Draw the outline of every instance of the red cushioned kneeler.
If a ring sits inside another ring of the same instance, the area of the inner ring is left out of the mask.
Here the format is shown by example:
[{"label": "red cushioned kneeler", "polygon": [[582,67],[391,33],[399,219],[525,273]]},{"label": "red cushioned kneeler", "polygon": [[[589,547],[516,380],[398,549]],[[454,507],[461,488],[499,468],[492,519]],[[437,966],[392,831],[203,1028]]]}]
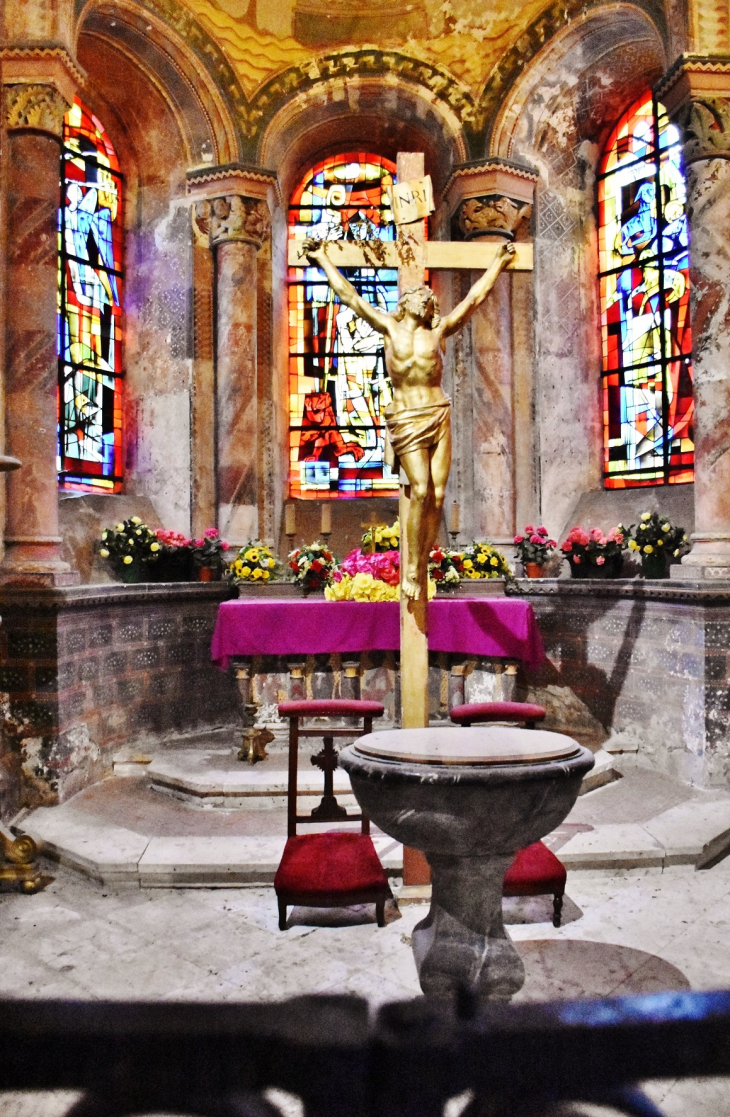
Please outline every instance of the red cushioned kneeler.
[{"label": "red cushioned kneeler", "polygon": [[537,721],[542,721],[546,715],[546,708],[530,703],[501,701],[498,702],[470,703],[453,707],[450,712],[451,720],[461,725],[469,726],[475,723],[494,722],[523,722],[532,729]]},{"label": "red cushioned kneeler", "polygon": [[[334,736],[357,737],[361,731],[342,728],[300,728],[300,718],[345,717],[363,720],[365,733],[372,732],[372,717],[383,716],[383,706],[377,702],[353,700],[300,700],[279,704],[279,713],[289,718],[288,838],[274,881],[279,909],[279,927],[286,930],[287,906],[340,907],[364,903],[375,903],[378,926],[384,926],[384,904],[393,895],[369,834],[369,820],[362,814],[349,815],[335,800],[332,775],[337,766],[337,755],[333,746]],[[298,745],[300,736],[321,736],[324,741],[324,749],[311,759],[324,773],[324,795],[320,804],[308,815],[298,815],[297,810]],[[345,820],[361,822],[361,833],[334,830],[315,834],[297,835],[297,823],[341,822]]]},{"label": "red cushioned kneeler", "polygon": [[274,882],[276,893],[298,897],[288,902],[322,906],[346,906],[351,903],[377,902],[384,890],[389,890],[388,881],[369,835],[347,832],[330,831],[325,833],[294,836],[288,839]]},{"label": "red cushioned kneeler", "polygon": [[556,856],[542,842],[538,841],[519,851],[505,875],[503,885],[503,896],[527,896],[549,894],[553,894],[553,923],[555,927],[560,927],[563,899],[567,876],[565,868]]}]

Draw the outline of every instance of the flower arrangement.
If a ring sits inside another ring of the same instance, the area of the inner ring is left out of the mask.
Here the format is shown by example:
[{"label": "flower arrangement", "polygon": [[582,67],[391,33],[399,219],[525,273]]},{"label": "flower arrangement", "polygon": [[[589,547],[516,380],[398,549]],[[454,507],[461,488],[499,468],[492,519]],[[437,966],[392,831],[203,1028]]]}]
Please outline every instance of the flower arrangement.
[{"label": "flower arrangement", "polygon": [[175,551],[185,548],[190,548],[192,540],[181,533],[170,530],[157,529],[155,533],[156,537],[163,547],[163,551],[169,549]]},{"label": "flower arrangement", "polygon": [[120,572],[124,580],[139,582],[142,564],[152,564],[158,561],[162,546],[155,533],[136,515],[124,521],[116,524],[114,528],[104,529],[98,547],[98,552],[102,559],[107,560]]},{"label": "flower arrangement", "polygon": [[474,541],[465,548],[460,554],[461,576],[465,578],[476,579],[505,577],[509,578],[513,577],[513,572],[502,552],[487,542],[480,542]]},{"label": "flower arrangement", "polygon": [[667,568],[673,559],[679,558],[686,551],[688,540],[684,529],[673,525],[667,518],[656,512],[646,512],[641,515],[640,522],[625,529],[620,524],[617,530],[621,530],[626,538],[629,550],[640,554],[644,576],[653,578],[666,576]]},{"label": "flower arrangement", "polygon": [[264,584],[271,579],[278,565],[278,561],[269,547],[258,540],[247,544],[239,550],[236,557],[226,570],[226,577],[234,585],[250,582],[258,582]]},{"label": "flower arrangement", "polygon": [[[359,548],[352,551],[334,571],[330,582],[325,589],[326,600],[393,601],[400,599],[400,555],[398,550],[377,552],[366,554]],[[436,582],[429,576],[428,583],[428,596],[431,600],[436,594]]]},{"label": "flower arrangement", "polygon": [[556,541],[549,538],[547,530],[544,526],[535,527],[531,525],[527,525],[524,530],[524,534],[514,535],[514,541],[517,551],[517,556],[524,565],[531,563],[543,565],[548,561],[557,545]]},{"label": "flower arrangement", "polygon": [[370,528],[362,535],[361,544],[361,549],[363,553],[398,551],[400,544],[400,530],[399,519],[390,526],[375,526]]},{"label": "flower arrangement", "polygon": [[155,534],[161,545],[161,551],[154,572],[155,580],[163,582],[176,581],[188,581],[193,579],[191,540],[181,533],[170,530],[157,529]]},{"label": "flower arrangement", "polygon": [[292,572],[291,578],[306,592],[322,589],[330,582],[336,567],[336,560],[330,550],[321,542],[317,541],[291,552],[288,557],[288,565]]},{"label": "flower arrangement", "polygon": [[560,548],[571,567],[571,573],[575,576],[589,576],[591,572],[602,573],[606,576],[617,576],[621,568],[623,550],[626,546],[626,536],[622,526],[618,525],[606,535],[597,526],[588,531],[578,526],[573,527]]},{"label": "flower arrangement", "polygon": [[430,552],[429,571],[429,578],[444,588],[454,588],[459,585],[461,579],[462,563],[462,556],[461,552],[455,552],[437,546]]},{"label": "flower arrangement", "polygon": [[217,528],[207,528],[204,532],[202,537],[193,539],[190,543],[194,565],[199,568],[208,567],[215,571],[220,571],[224,565],[223,552],[229,548],[227,542],[221,538]]}]

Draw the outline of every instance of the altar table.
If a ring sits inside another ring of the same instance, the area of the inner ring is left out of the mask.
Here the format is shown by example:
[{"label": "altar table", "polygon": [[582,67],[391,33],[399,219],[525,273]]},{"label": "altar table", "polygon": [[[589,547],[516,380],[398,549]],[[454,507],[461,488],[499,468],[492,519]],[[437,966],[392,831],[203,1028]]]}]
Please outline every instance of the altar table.
[{"label": "altar table", "polygon": [[[220,669],[227,669],[230,657],[308,655],[400,649],[399,602],[329,602],[319,598],[298,600],[232,600],[220,604],[212,641],[212,659]],[[429,603],[429,649],[433,651],[519,660],[530,670],[536,670],[546,658],[532,607],[527,601],[513,598],[436,598]]]}]

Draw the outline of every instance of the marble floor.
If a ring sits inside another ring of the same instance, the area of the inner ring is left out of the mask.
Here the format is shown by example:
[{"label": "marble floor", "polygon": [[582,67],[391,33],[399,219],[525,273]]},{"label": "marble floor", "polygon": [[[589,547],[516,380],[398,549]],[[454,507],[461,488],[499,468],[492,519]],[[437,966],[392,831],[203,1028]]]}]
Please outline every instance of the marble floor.
[{"label": "marble floor", "polygon": [[[141,890],[137,888],[102,886],[60,866],[47,863],[54,880],[37,895],[0,894],[0,936],[3,964],[0,968],[0,996],[232,1001],[277,999],[305,992],[352,992],[367,997],[372,1005],[419,994],[417,979],[409,944],[412,927],[426,913],[422,904],[390,909],[386,928],[377,930],[370,908],[339,912],[293,909],[288,931],[279,933],[273,891],[269,888]],[[700,873],[683,866],[661,872],[579,873],[569,875],[564,926],[555,930],[549,921],[550,899],[505,900],[506,920],[525,962],[527,979],[517,1001],[598,996],[669,989],[730,987],[730,858]],[[730,1117],[730,1083],[715,1079],[702,1082],[657,1082],[648,1089],[668,1117]],[[1,1117],[62,1117],[69,1103],[68,1095],[0,1095]]]}]

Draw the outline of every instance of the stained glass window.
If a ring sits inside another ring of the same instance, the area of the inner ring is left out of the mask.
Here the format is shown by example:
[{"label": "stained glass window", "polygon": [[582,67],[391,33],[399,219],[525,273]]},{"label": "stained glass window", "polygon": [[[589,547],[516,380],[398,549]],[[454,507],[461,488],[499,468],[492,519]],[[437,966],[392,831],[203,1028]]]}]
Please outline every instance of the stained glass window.
[{"label": "stained glass window", "polygon": [[63,489],[97,492],[117,492],[121,487],[122,277],[122,182],[117,157],[102,124],[77,98],[64,119],[61,177],[63,195],[59,216],[58,319],[59,403],[59,481]]},{"label": "stained glass window", "polygon": [[[336,299],[320,269],[309,267],[289,269],[290,493],[292,497],[327,499],[398,495],[398,479],[385,463],[383,411],[392,398],[381,336]],[[395,180],[395,165],[388,159],[365,152],[349,152],[322,160],[309,171],[291,198],[288,236],[295,241],[310,236],[330,240],[394,240],[395,232],[387,189]],[[379,267],[343,268],[344,273],[364,299],[390,312],[397,304],[397,270]]]},{"label": "stained glass window", "polygon": [[604,486],[611,488],[692,482],[694,451],[692,427],[693,406],[689,306],[689,243],[686,213],[686,193],[678,128],[670,123],[664,107],[648,95],[624,113],[609,139],[599,171],[599,245],[603,358]]}]

